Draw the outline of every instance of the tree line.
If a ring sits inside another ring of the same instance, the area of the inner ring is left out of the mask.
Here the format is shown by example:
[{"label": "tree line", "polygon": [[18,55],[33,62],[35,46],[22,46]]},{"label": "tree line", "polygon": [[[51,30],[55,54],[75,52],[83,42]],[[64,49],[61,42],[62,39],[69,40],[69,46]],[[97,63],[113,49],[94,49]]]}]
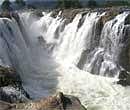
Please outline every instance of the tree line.
[{"label": "tree line", "polygon": [[[82,3],[81,5],[80,0],[57,0],[57,4],[56,8],[82,8]],[[1,6],[2,9],[5,10],[11,10],[11,4],[10,0],[4,0],[4,1]],[[16,4],[20,7],[24,7],[26,4],[24,0],[15,0],[15,4]],[[92,7],[97,6],[97,4],[95,0],[89,0],[88,3],[88,7]]]},{"label": "tree line", "polygon": [[[2,10],[11,10],[11,4],[10,0],[4,0],[1,6]],[[24,0],[15,0],[15,4],[19,7],[24,7],[26,4]]]},{"label": "tree line", "polygon": [[[115,1],[111,0],[106,0],[108,1],[104,2],[104,4],[100,5],[95,1],[97,0],[88,0],[88,2],[87,0],[84,6],[84,7],[88,7],[92,8],[95,7],[93,8],[98,7],[102,7],[103,5],[103,7],[118,6],[128,6],[128,5],[130,6],[129,0],[124,0],[126,1],[122,0]],[[79,1],[81,0],[57,0],[57,3],[56,8],[62,8],[60,9],[71,8],[82,8],[83,6],[83,4]],[[11,4],[10,0],[4,0],[4,1],[1,6],[2,10],[11,10]],[[23,0],[15,0],[15,4],[19,7],[23,7],[26,6],[26,2]]]},{"label": "tree line", "polygon": [[[115,0],[117,1],[111,0],[107,0],[103,3],[100,3],[100,5],[97,1],[99,0],[89,0],[87,1],[85,2],[87,3],[83,2],[85,3],[84,7],[94,8],[97,7],[105,7],[120,6],[130,6],[130,0]],[[58,6],[56,7],[61,8],[81,8],[83,6],[79,0],[58,0]]]}]

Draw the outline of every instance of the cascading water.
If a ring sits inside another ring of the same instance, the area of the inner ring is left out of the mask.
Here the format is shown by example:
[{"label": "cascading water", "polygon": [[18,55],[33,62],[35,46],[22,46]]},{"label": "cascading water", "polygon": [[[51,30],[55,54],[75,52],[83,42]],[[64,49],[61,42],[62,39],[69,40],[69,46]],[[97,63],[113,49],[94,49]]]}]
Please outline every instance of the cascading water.
[{"label": "cascading water", "polygon": [[[125,44],[129,39],[128,37],[126,40],[126,32],[129,30],[130,26],[129,24],[124,24],[126,19],[130,12],[125,12],[106,22],[101,29],[100,22],[101,19],[106,13],[90,12],[83,16],[82,13],[77,14],[71,23],[65,24],[67,21],[59,16],[63,13],[61,11],[56,18],[51,17],[51,13],[43,13],[43,17],[37,17],[34,13],[30,12],[24,12],[19,14],[19,16],[15,17],[11,20],[7,18],[0,18],[0,58],[2,63],[11,66],[15,67],[17,71],[20,75],[23,81],[23,85],[25,89],[30,95],[30,96],[35,99],[51,94],[56,91],[62,91],[66,93],[78,96],[81,100],[86,106],[88,110],[130,110],[129,100],[130,102],[129,87],[126,88],[121,86],[114,83],[117,80],[115,76],[123,69],[127,69],[121,62],[122,51],[126,45]],[[102,76],[111,76],[114,78],[106,77]],[[101,74],[99,75],[91,75],[93,74]]]},{"label": "cascading water", "polygon": [[[24,88],[28,91],[33,98],[37,98],[42,97],[48,95],[51,91],[53,85],[54,87],[57,83],[56,78],[56,74],[55,70],[53,70],[53,68],[55,68],[56,64],[52,59],[51,61],[51,56],[48,55],[45,49],[42,48],[38,42],[38,40],[39,39],[35,38],[35,34],[30,32],[29,27],[28,29],[25,20],[24,22],[22,17],[27,16],[29,17],[29,14],[24,13],[20,19],[19,24],[13,19],[14,20],[10,20],[6,18],[2,18],[0,21],[0,31],[1,35],[0,38],[1,44],[0,44],[1,49],[0,53],[1,59],[4,64],[13,66],[17,71],[20,75],[23,81]],[[54,74],[54,77],[50,77],[49,75],[53,76],[53,74]],[[53,83],[49,84],[52,80]],[[40,91],[44,91],[42,93],[42,95]],[[26,28],[24,29],[20,30],[22,29],[20,28]],[[52,73],[51,74],[52,70],[54,73]],[[22,36],[25,35],[27,36]],[[48,63],[47,65],[45,64]],[[38,86],[41,85],[40,87]],[[43,80],[44,78],[44,82]],[[48,81],[48,85],[47,83]]]}]

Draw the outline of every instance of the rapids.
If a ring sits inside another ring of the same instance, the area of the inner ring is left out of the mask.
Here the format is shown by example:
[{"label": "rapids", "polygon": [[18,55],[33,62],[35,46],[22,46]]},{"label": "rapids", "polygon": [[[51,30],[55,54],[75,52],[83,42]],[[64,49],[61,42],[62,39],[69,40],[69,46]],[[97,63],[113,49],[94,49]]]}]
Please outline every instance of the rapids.
[{"label": "rapids", "polygon": [[[125,20],[129,13],[130,12],[124,12],[116,16],[113,19],[106,22],[101,31],[97,25],[99,23],[100,19],[105,13],[91,12],[93,13],[88,12],[85,16],[82,16],[82,13],[77,14],[71,23],[65,25],[65,19],[61,18],[60,15],[63,12],[59,12],[56,18],[51,17],[51,13],[43,12],[43,17],[38,17],[31,12],[24,12],[19,14],[19,18],[13,18],[12,20],[7,18],[0,18],[0,63],[14,67],[20,75],[22,79],[24,88],[30,95],[33,99],[37,99],[54,93],[57,91],[62,91],[65,93],[74,95],[79,97],[82,103],[86,106],[87,110],[130,110],[130,97],[129,90],[130,92],[130,87],[122,87],[121,85],[117,85],[116,82],[118,80],[117,76],[121,70],[125,69],[120,63],[120,55],[122,50],[125,46],[124,35],[124,29],[129,28],[130,26],[125,24]],[[79,27],[80,20],[84,23]]]}]

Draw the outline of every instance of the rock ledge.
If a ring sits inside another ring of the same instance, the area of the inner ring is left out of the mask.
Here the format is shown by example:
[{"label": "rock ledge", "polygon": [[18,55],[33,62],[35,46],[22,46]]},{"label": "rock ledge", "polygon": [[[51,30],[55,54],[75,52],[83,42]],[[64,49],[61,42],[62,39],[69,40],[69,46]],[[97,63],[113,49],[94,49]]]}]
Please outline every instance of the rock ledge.
[{"label": "rock ledge", "polygon": [[81,104],[78,98],[74,97],[75,96],[64,95],[64,94],[60,92],[56,94],[56,95],[45,98],[47,99],[43,99],[36,101],[32,101],[24,103],[15,104],[11,104],[7,103],[1,101],[0,104],[0,108],[3,108],[1,109],[0,110],[86,110],[84,106],[82,105]]}]

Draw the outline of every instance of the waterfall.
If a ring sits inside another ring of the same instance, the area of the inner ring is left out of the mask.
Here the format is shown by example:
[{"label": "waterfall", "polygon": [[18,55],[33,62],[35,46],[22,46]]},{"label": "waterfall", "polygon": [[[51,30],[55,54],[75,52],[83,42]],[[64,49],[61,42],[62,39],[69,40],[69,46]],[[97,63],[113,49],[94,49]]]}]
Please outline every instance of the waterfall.
[{"label": "waterfall", "polygon": [[[71,23],[67,24],[64,28],[64,19],[57,17],[56,19],[52,18],[48,15],[40,19],[51,19],[51,23],[49,25],[48,21],[46,22],[42,22],[43,26],[42,28],[47,27],[46,32],[43,32],[43,39],[45,39],[46,43],[50,45],[53,49],[52,54],[55,59],[65,65],[74,65],[80,69],[83,70],[87,71],[93,74],[99,74],[105,76],[109,76],[113,77],[118,75],[121,70],[126,69],[123,65],[120,64],[120,60],[121,52],[122,51],[124,46],[125,46],[125,42],[123,42],[124,36],[124,29],[129,28],[129,26],[124,25],[126,17],[130,14],[127,12],[125,12],[117,16],[111,20],[105,23],[105,24],[101,30],[100,21],[101,17],[106,13],[99,14],[101,13],[94,12],[93,13],[89,13],[83,18],[81,13],[76,15],[76,16]],[[79,24],[82,19],[84,19],[84,21],[80,27],[78,27]],[[61,27],[65,29],[61,31]]]},{"label": "waterfall", "polygon": [[[80,13],[77,14],[70,23],[66,23],[66,19],[61,17],[63,12],[59,12],[56,18],[52,18],[52,13],[43,12],[43,17],[38,17],[34,12],[20,12],[17,17],[12,17],[12,19],[6,18],[0,18],[0,63],[3,64],[14,67],[21,77],[23,84],[23,86],[30,96],[35,99],[47,96],[59,90],[69,94],[73,94],[79,97],[84,104],[88,107],[88,110],[92,110],[96,109],[105,110],[109,107],[110,110],[129,110],[125,108],[130,108],[129,104],[128,104],[130,97],[128,94],[128,90],[114,83],[117,79],[119,72],[122,70],[130,71],[128,66],[129,62],[129,33],[130,25],[126,23],[126,18],[130,15],[129,12],[125,12],[121,13],[109,20],[102,24],[101,21],[102,17],[108,12],[87,12],[86,14]],[[125,106],[120,107],[123,103]],[[123,98],[123,102],[121,101]]]},{"label": "waterfall", "polygon": [[[28,18],[30,14],[26,13],[23,13],[20,18],[18,24],[14,18],[11,20],[7,18],[1,18],[0,21],[0,46],[1,48],[0,53],[0,57],[4,65],[5,64],[14,67],[20,75],[22,79],[25,90],[34,98],[39,98],[45,96],[50,94],[48,93],[52,93],[50,89],[51,89],[56,86],[57,82],[56,78],[56,74],[55,70],[52,69],[57,65],[53,59],[48,54],[46,50],[40,46],[39,42],[37,38],[33,32],[32,34],[33,31],[30,32],[30,27],[26,27],[30,24],[25,24],[29,21],[25,21],[28,19],[22,19],[26,16],[27,17],[28,15]],[[43,92],[41,95],[40,91],[44,91]],[[49,75],[53,76],[53,74],[54,74],[54,77],[49,77],[51,76]],[[44,87],[39,87],[39,85],[41,85]],[[54,73],[52,73],[51,74],[52,70]],[[23,28],[25,29],[20,29]],[[48,63],[47,65],[45,64]]]}]

